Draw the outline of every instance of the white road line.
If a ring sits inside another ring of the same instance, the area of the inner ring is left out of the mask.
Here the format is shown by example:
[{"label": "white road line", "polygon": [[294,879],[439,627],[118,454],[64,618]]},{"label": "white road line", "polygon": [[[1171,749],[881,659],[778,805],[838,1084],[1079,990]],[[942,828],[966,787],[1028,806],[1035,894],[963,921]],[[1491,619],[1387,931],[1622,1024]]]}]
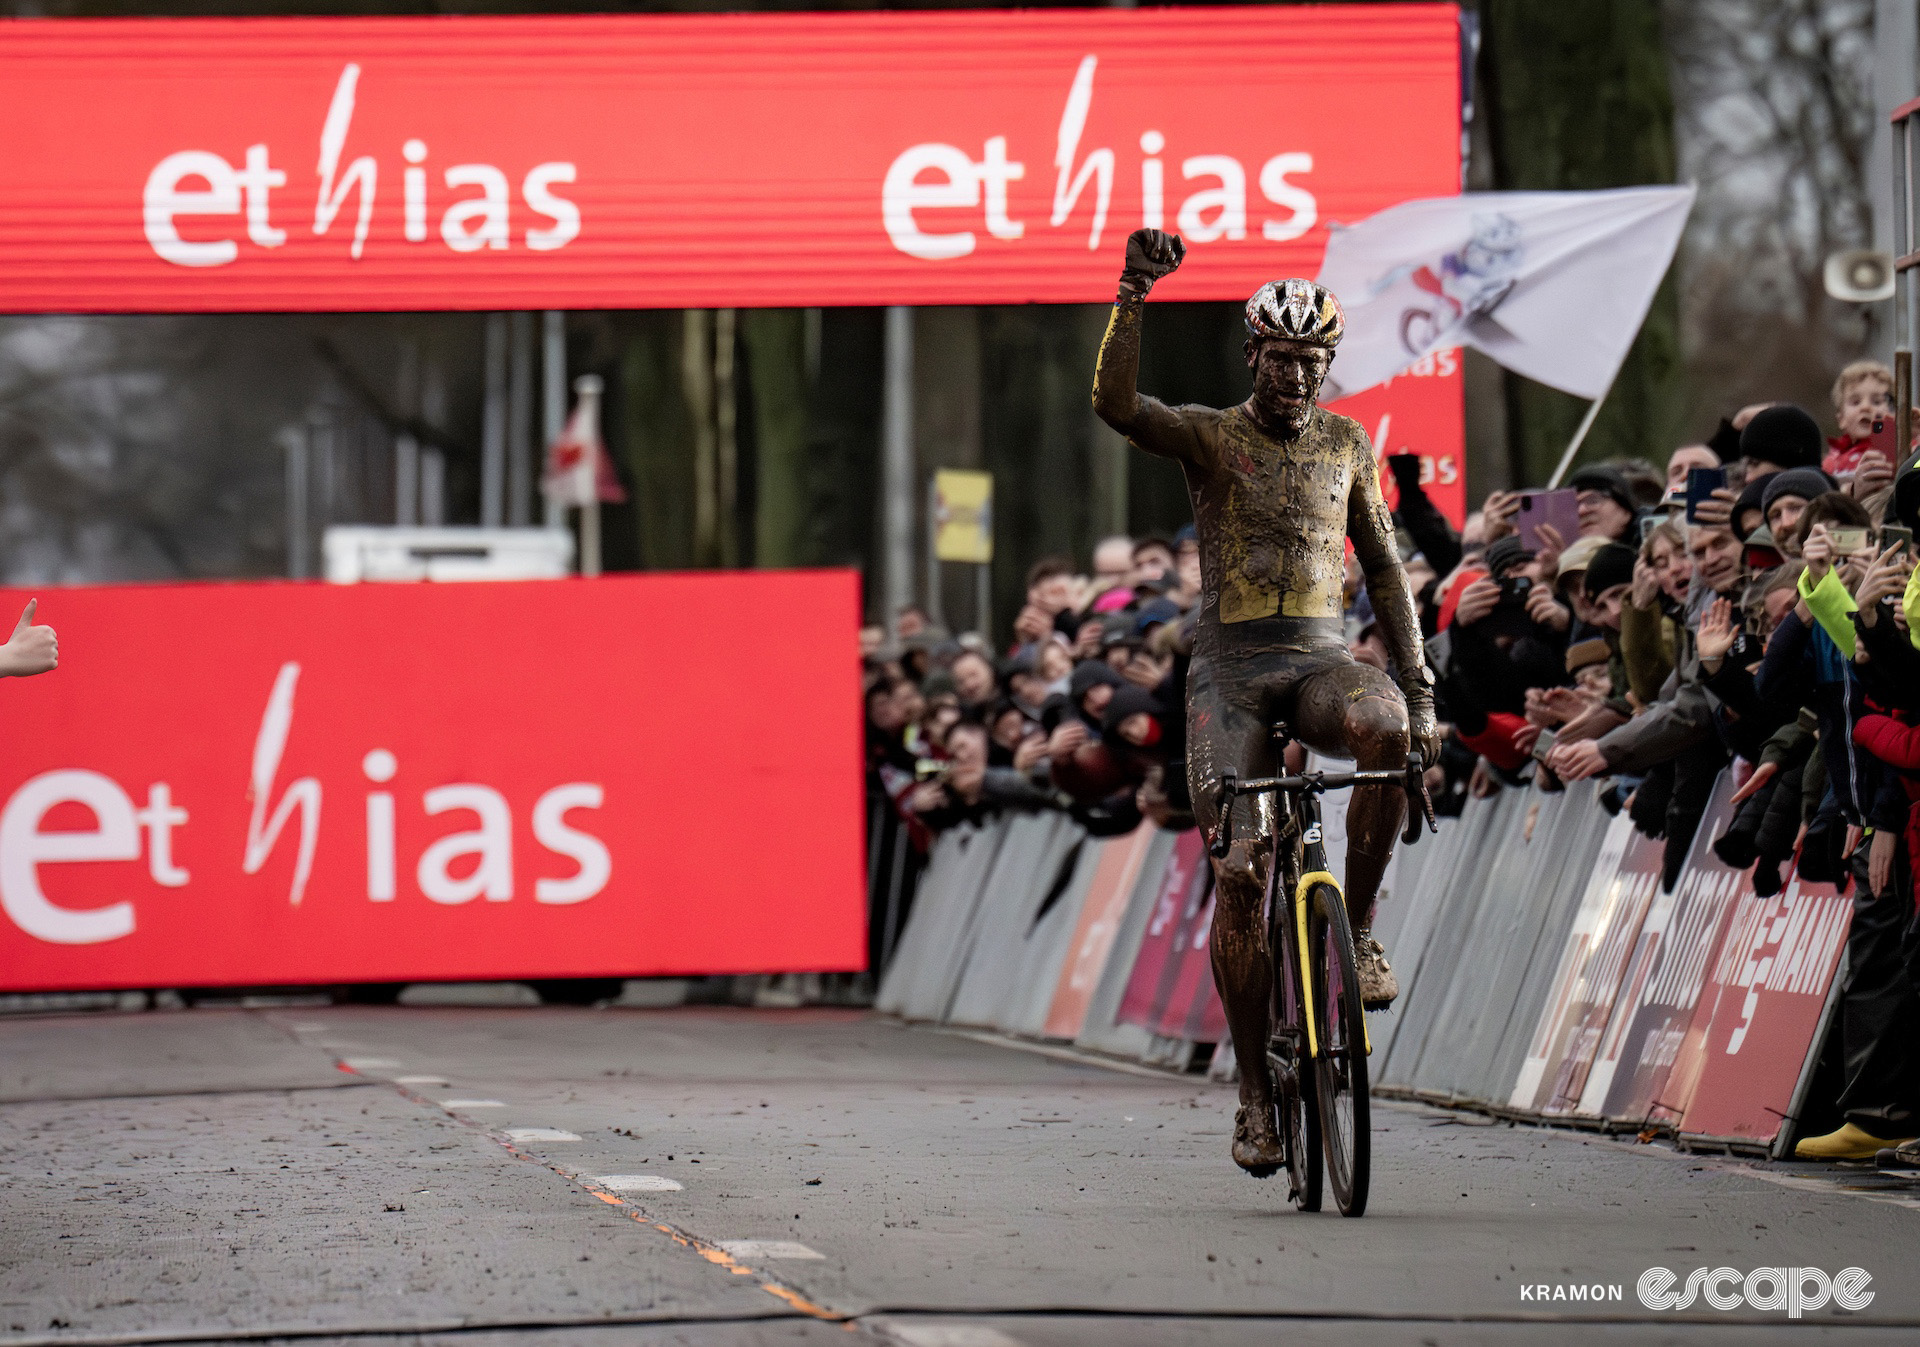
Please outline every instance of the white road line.
[{"label": "white road line", "polygon": [[502,1101],[485,1099],[452,1099],[443,1101],[442,1107],[450,1109],[501,1108],[506,1106]]},{"label": "white road line", "polygon": [[357,1071],[394,1069],[399,1067],[403,1064],[395,1059],[375,1057],[348,1057],[342,1059],[344,1065]]},{"label": "white road line", "polygon": [[678,1191],[684,1188],[680,1182],[662,1176],[638,1174],[634,1175],[605,1175],[593,1177],[591,1181],[612,1192]]},{"label": "white road line", "polygon": [[823,1260],[825,1256],[796,1241],[746,1239],[715,1241],[716,1245],[730,1255],[742,1260]]},{"label": "white road line", "polygon": [[885,1334],[913,1347],[1021,1347],[1019,1341],[998,1329],[982,1324],[948,1323],[902,1323],[889,1319],[873,1319],[866,1322],[878,1328]]},{"label": "white road line", "polygon": [[507,1129],[504,1134],[510,1139],[517,1142],[576,1142],[582,1140],[578,1135],[562,1129],[543,1127],[519,1128]]},{"label": "white road line", "polygon": [[403,1075],[395,1078],[395,1083],[409,1085],[445,1086],[449,1083],[445,1078],[428,1075]]}]

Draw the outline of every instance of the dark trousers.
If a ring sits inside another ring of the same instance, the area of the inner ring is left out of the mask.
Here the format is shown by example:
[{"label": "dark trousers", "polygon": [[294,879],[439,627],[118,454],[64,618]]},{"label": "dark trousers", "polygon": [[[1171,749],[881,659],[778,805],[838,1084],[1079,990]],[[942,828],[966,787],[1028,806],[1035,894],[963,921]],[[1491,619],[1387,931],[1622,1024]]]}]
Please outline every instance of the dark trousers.
[{"label": "dark trousers", "polygon": [[1841,1004],[1845,1081],[1839,1104],[1847,1121],[1880,1138],[1908,1138],[1920,1132],[1920,948],[1913,894],[1912,859],[1902,835],[1889,885],[1877,895],[1868,886],[1868,845],[1864,842],[1849,860],[1855,886],[1847,949],[1848,966]]}]

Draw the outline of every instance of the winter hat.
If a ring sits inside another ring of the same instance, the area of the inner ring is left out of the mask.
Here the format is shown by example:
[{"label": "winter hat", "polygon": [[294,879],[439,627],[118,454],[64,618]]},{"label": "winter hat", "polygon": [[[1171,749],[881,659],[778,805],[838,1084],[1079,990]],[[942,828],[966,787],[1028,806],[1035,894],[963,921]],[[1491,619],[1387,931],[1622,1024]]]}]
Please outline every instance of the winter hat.
[{"label": "winter hat", "polygon": [[1761,501],[1763,516],[1770,511],[1772,504],[1781,497],[1792,495],[1809,501],[1822,494],[1836,489],[1836,484],[1830,476],[1817,467],[1795,467],[1762,478],[1763,487]]},{"label": "winter hat", "polygon": [[1120,742],[1119,728],[1124,721],[1134,714],[1147,714],[1160,723],[1163,733],[1167,710],[1163,703],[1149,690],[1133,685],[1126,685],[1117,689],[1103,716],[1102,735],[1107,741]]},{"label": "winter hat", "polygon": [[1082,660],[1074,669],[1069,680],[1068,697],[1077,706],[1084,695],[1097,685],[1120,687],[1124,682],[1122,676],[1107,663],[1099,660]]},{"label": "winter hat", "polygon": [[1596,599],[1607,590],[1617,585],[1631,583],[1638,554],[1635,549],[1619,544],[1608,544],[1595,554],[1587,569],[1584,584],[1585,595],[1591,600]]},{"label": "winter hat", "polygon": [[1825,441],[1817,423],[1806,411],[1792,404],[1778,404],[1757,412],[1740,434],[1740,455],[1748,460],[1772,463],[1782,469],[1819,466],[1825,451]]},{"label": "winter hat", "polygon": [[1562,552],[1558,566],[1557,587],[1563,591],[1567,588],[1567,581],[1574,576],[1583,574],[1594,556],[1603,548],[1611,545],[1608,539],[1597,536],[1581,537],[1572,543]]},{"label": "winter hat", "polygon": [[1764,497],[1768,482],[1783,474],[1776,473],[1753,478],[1747,482],[1737,497],[1729,517],[1729,526],[1744,543],[1754,530],[1750,528],[1743,533],[1739,523],[1745,515],[1756,512],[1760,515],[1761,525],[1764,525]]},{"label": "winter hat", "polygon": [[1890,503],[1893,514],[1903,526],[1913,532],[1920,533],[1920,461],[1911,461],[1897,479]]},{"label": "winter hat", "polygon": [[1569,644],[1566,653],[1566,667],[1569,674],[1577,673],[1580,669],[1596,664],[1604,664],[1610,659],[1610,651],[1604,639],[1591,638]]},{"label": "winter hat", "polygon": [[1534,559],[1536,553],[1527,549],[1517,535],[1506,535],[1489,544],[1484,554],[1484,562],[1491,576],[1497,579],[1503,579],[1508,571]]}]

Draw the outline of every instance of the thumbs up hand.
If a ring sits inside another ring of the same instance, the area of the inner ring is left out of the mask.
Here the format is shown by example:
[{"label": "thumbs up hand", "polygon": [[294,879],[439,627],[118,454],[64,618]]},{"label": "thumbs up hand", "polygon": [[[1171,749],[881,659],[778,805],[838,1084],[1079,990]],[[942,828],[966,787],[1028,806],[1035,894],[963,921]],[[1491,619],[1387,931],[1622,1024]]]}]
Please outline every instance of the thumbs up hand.
[{"label": "thumbs up hand", "polygon": [[57,637],[53,629],[46,626],[36,626],[33,621],[37,606],[36,599],[29,601],[8,641],[0,649],[0,676],[29,676],[50,671],[58,665]]}]

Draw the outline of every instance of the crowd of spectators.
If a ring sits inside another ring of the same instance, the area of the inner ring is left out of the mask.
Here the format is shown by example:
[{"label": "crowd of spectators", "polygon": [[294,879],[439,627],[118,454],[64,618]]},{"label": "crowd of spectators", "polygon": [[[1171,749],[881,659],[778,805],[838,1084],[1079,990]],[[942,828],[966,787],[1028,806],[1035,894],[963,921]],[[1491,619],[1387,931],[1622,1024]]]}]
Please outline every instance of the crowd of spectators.
[{"label": "crowd of spectators", "polygon": [[[1841,1131],[1803,1143],[1803,1154],[1855,1159],[1920,1133],[1920,896],[1913,859],[1920,844],[1920,600],[1911,542],[1920,508],[1920,468],[1894,451],[1891,373],[1868,360],[1846,367],[1833,388],[1834,437],[1800,406],[1759,403],[1725,420],[1708,442],[1676,448],[1663,468],[1636,459],[1580,469],[1557,516],[1544,492],[1496,491],[1456,529],[1421,489],[1417,457],[1390,457],[1401,549],[1426,637],[1447,746],[1428,778],[1442,812],[1458,812],[1467,797],[1532,782],[1550,791],[1587,778],[1606,777],[1597,799],[1664,844],[1664,882],[1674,884],[1723,769],[1735,765],[1737,813],[1711,846],[1767,896],[1797,876],[1854,894],[1842,1012],[1845,1064]],[[1090,575],[1058,557],[1037,562],[1005,648],[931,628],[917,609],[899,613],[895,632],[865,632],[869,758],[875,784],[919,838],[1006,809],[1067,809],[1095,833],[1127,831],[1144,818],[1189,827],[1183,756],[1186,658],[1200,587],[1197,545],[1190,527],[1170,540],[1109,538],[1097,546]],[[1357,571],[1349,564],[1346,620],[1353,657],[1392,671]]]}]

